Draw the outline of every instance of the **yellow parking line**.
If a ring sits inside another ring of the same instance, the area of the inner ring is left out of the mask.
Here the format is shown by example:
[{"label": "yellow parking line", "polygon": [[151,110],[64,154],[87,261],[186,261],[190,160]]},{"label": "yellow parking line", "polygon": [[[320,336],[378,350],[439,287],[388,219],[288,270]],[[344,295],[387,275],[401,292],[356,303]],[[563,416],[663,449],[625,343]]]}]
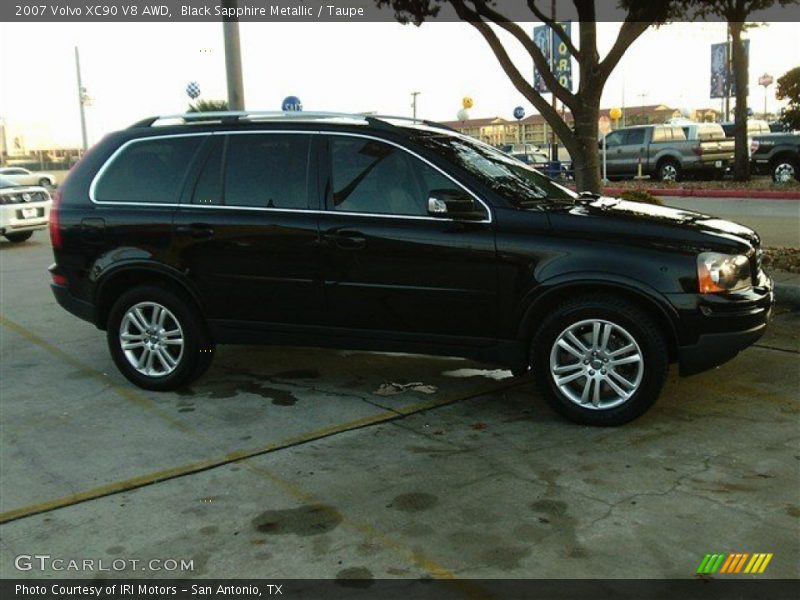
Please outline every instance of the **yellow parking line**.
[{"label": "yellow parking line", "polygon": [[191,431],[191,427],[157,407],[154,402],[131,389],[115,384],[111,379],[101,372],[85,365],[68,353],[37,335],[21,325],[0,314],[0,324],[10,330],[41,348],[77,370],[81,373],[99,382],[124,399],[146,410],[171,426],[185,432]]}]

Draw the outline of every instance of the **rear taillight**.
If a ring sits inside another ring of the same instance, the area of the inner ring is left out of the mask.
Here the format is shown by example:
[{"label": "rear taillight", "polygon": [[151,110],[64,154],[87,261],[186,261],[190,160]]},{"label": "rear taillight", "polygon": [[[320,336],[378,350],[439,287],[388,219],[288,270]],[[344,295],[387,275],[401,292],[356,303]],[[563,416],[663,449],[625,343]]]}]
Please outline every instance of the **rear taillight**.
[{"label": "rear taillight", "polygon": [[59,210],[62,194],[61,189],[58,189],[52,197],[52,203],[50,212],[49,229],[52,247],[55,249],[60,249],[62,245],[62,234],[59,221]]},{"label": "rear taillight", "polygon": [[752,154],[756,152],[758,150],[759,146],[759,141],[755,140],[751,140],[750,145],[750,153]]},{"label": "rear taillight", "polygon": [[61,286],[67,286],[68,281],[66,277],[63,275],[51,273],[51,279],[52,277],[53,284]]},{"label": "rear taillight", "polygon": [[694,146],[693,145],[692,149],[695,154],[699,156],[702,156],[703,152],[702,144],[698,144]]}]

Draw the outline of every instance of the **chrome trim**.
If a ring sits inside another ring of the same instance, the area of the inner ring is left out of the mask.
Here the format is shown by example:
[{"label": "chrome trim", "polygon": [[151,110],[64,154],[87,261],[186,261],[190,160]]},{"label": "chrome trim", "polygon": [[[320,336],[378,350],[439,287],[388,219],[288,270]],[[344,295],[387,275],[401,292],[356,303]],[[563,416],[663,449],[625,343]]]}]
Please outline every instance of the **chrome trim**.
[{"label": "chrome trim", "polygon": [[333,135],[360,138],[373,140],[396,147],[415,157],[444,176],[482,205],[487,212],[488,218],[480,220],[472,220],[464,222],[488,224],[493,222],[491,208],[478,195],[455,179],[448,173],[417,153],[395,142],[376,136],[356,133],[321,130],[251,130],[241,131],[222,130],[218,131],[150,136],[129,140],[116,149],[98,171],[90,184],[89,193],[90,200],[94,205],[109,206],[190,207],[200,209],[221,209],[334,215],[361,216],[384,218],[437,221],[457,221],[450,218],[440,218],[427,216],[397,215],[381,213],[367,213],[330,210],[245,207],[172,203],[126,202],[104,201],[96,199],[95,194],[97,183],[108,168],[124,149],[133,144],[156,139],[221,135],[280,134],[315,135]]}]

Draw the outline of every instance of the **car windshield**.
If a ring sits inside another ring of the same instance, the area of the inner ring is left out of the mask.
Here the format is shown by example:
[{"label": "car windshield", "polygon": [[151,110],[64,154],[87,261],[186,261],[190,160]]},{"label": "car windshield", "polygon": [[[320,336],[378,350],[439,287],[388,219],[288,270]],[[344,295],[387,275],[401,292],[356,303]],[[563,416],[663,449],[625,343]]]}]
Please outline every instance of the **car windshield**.
[{"label": "car windshield", "polygon": [[0,189],[4,188],[13,187],[18,187],[21,185],[17,183],[1,176],[0,177]]},{"label": "car windshield", "polygon": [[439,155],[463,168],[485,185],[503,196],[516,205],[524,207],[546,200],[560,200],[572,202],[578,197],[575,193],[559,185],[530,166],[484,143],[461,136],[451,135],[423,134],[416,137],[415,141]]}]

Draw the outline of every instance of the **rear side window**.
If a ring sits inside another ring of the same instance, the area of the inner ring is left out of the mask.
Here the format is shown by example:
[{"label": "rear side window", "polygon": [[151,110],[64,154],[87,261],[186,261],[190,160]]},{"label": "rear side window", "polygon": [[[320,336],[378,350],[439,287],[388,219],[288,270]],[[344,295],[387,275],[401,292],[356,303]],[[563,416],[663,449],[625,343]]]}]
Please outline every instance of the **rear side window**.
[{"label": "rear side window", "polygon": [[104,202],[126,202],[171,204],[177,203],[181,185],[194,156],[205,136],[185,136],[169,138],[146,139],[129,144],[108,164],[97,182],[94,195],[96,200]]},{"label": "rear side window", "polygon": [[303,209],[308,209],[308,177],[311,136],[299,134],[251,134],[229,135],[225,152],[224,201],[225,206]]},{"label": "rear side window", "polygon": [[625,136],[624,145],[630,145],[643,144],[645,137],[645,130],[640,128],[641,129],[632,129],[627,131]]}]

